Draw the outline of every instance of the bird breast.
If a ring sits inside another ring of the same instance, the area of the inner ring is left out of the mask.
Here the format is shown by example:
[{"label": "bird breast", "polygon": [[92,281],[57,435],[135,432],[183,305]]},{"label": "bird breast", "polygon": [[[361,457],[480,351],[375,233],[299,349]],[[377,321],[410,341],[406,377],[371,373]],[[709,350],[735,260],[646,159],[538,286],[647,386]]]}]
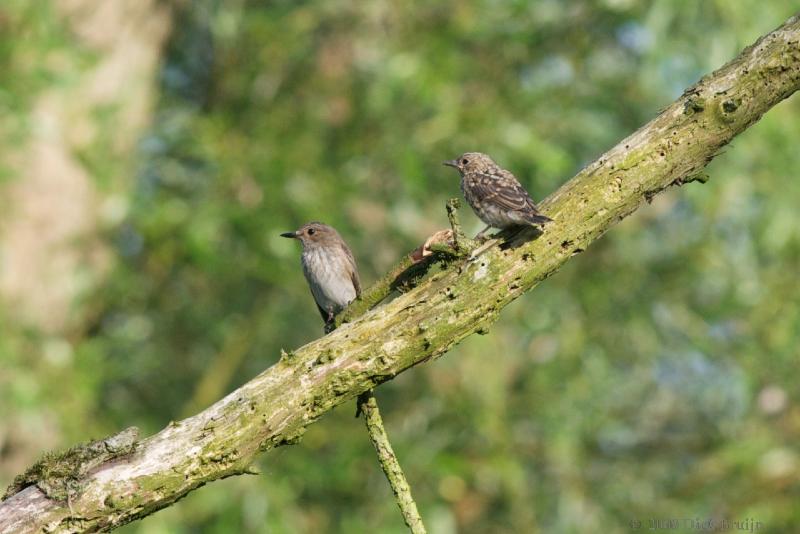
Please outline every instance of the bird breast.
[{"label": "bird breast", "polygon": [[316,302],[322,309],[337,312],[344,308],[347,304],[356,298],[356,292],[352,279],[352,267],[345,254],[337,250],[333,251],[329,250],[325,247],[311,247],[304,251],[301,258],[304,272]]}]

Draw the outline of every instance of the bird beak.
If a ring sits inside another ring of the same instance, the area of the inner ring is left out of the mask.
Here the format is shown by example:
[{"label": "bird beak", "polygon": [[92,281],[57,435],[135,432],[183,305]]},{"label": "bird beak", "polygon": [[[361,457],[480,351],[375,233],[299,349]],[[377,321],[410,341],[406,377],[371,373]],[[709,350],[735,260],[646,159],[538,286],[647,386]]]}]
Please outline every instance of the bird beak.
[{"label": "bird beak", "polygon": [[459,165],[457,160],[448,160],[443,162],[443,165],[452,167],[457,168],[458,168]]},{"label": "bird beak", "polygon": [[280,233],[281,237],[290,238],[297,238],[298,236],[296,231],[294,232],[290,232]]}]

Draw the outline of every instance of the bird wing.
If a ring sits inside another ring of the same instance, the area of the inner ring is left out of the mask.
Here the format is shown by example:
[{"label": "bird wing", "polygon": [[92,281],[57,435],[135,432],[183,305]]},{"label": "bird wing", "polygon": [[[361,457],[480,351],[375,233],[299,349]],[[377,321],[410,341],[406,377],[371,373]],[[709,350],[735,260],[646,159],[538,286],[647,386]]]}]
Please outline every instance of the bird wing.
[{"label": "bird wing", "polygon": [[354,287],[356,293],[356,297],[359,297],[361,294],[361,286],[356,263],[352,252],[346,244],[343,241],[341,245],[346,257],[347,257],[350,269],[350,277]]},{"label": "bird wing", "polygon": [[483,201],[490,202],[505,210],[525,212],[530,210],[534,213],[539,214],[534,202],[528,193],[510,172],[504,170],[497,174],[476,173],[471,184],[473,190]]}]

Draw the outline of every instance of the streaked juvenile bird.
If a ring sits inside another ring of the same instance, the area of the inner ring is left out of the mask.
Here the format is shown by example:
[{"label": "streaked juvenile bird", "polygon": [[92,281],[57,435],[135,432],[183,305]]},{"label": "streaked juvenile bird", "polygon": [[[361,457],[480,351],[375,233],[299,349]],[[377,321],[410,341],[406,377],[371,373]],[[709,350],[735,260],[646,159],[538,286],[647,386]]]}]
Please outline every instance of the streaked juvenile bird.
[{"label": "streaked juvenile bird", "polygon": [[282,237],[298,239],[302,245],[301,261],[304,273],[327,330],[332,324],[335,316],[360,294],[361,286],[354,257],[350,249],[335,229],[320,222],[309,222],[293,232],[281,233]]},{"label": "streaked juvenile bird", "polygon": [[541,226],[553,220],[541,214],[528,193],[513,174],[497,165],[489,156],[476,152],[468,152],[454,160],[445,161],[444,165],[456,168],[461,176],[461,187],[464,197],[476,214],[488,226],[475,237],[480,238],[492,227],[502,229],[517,226]]}]

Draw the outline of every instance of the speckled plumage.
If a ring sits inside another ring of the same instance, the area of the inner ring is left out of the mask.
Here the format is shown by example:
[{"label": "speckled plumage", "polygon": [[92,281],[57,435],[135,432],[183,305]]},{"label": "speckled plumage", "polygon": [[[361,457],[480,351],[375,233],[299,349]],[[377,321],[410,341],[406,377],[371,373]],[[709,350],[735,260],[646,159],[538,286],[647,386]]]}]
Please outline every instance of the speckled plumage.
[{"label": "speckled plumage", "polygon": [[531,197],[512,173],[500,167],[488,156],[481,153],[472,152],[464,154],[456,160],[448,161],[444,164],[455,168],[461,173],[461,189],[466,200],[480,219],[490,227],[502,229],[515,226],[540,226],[552,220],[541,214]]},{"label": "speckled plumage", "polygon": [[303,248],[301,256],[303,271],[321,315],[326,324],[330,324],[335,316],[353,300],[360,295],[361,288],[355,260],[350,249],[335,229],[320,222],[309,222],[294,232],[288,232],[280,235],[301,240]]}]

